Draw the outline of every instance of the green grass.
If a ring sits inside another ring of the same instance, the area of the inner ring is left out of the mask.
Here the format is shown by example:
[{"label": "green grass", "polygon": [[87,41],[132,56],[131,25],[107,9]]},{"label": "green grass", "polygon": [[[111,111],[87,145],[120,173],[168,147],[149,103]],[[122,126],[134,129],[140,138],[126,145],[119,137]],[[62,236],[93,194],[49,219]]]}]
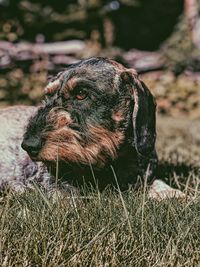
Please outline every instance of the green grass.
[{"label": "green grass", "polygon": [[38,189],[33,192],[27,192],[21,195],[9,194],[1,198],[0,211],[0,266],[53,266],[132,266],[173,266],[200,266],[200,223],[199,176],[200,154],[198,150],[199,140],[199,132],[196,128],[199,123],[185,120],[160,119],[158,121],[158,141],[157,146],[161,162],[158,172],[159,177],[197,197],[196,201],[190,202],[183,202],[173,199],[160,202],[148,199],[145,188],[141,188],[137,193],[130,189],[126,192],[120,193],[108,189],[101,193],[95,191],[85,191],[85,195],[80,198],[71,198],[63,194],[48,195]]}]

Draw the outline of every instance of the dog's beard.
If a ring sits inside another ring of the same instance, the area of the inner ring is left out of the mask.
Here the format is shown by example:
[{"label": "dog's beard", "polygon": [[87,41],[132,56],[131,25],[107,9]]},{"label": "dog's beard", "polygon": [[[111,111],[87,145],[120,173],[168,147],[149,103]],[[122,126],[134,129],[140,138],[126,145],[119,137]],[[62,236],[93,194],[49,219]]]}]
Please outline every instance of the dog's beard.
[{"label": "dog's beard", "polygon": [[47,134],[45,144],[40,153],[38,157],[41,161],[45,161],[52,162],[60,161],[68,163],[74,163],[87,165],[91,164],[99,167],[103,167],[110,159],[113,160],[117,158],[118,150],[124,139],[124,136],[122,132],[112,132],[100,126],[94,126],[90,125],[87,130],[87,134],[80,133],[66,126],[56,130],[52,131]]}]

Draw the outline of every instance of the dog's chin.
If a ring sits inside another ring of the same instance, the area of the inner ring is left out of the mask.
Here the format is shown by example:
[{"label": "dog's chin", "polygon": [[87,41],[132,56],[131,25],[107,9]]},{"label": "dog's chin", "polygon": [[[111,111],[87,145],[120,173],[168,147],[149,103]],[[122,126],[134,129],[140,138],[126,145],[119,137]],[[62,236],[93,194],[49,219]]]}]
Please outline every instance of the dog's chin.
[{"label": "dog's chin", "polygon": [[36,156],[34,156],[29,153],[27,153],[31,160],[35,162],[42,162],[46,164],[46,163],[50,163],[49,164],[53,162],[56,162],[56,159],[52,158],[48,158],[44,157],[42,153],[40,153]]},{"label": "dog's chin", "polygon": [[109,159],[105,159],[102,161],[98,161],[98,157],[93,159],[93,162],[91,162],[86,159],[81,158],[78,160],[73,160],[74,158],[72,154],[72,156],[68,158],[64,157],[64,158],[55,153],[55,155],[51,154],[51,155],[48,154],[46,158],[44,153],[42,153],[37,156],[38,157],[29,156],[33,162],[43,162],[48,168],[53,169],[57,168],[57,167],[65,169],[70,170],[75,168],[82,169],[92,168],[96,170],[100,170],[103,168],[110,162]]},{"label": "dog's chin", "polygon": [[43,161],[39,158],[41,157],[31,155],[28,153],[27,153],[30,159],[35,162],[40,162]]},{"label": "dog's chin", "polygon": [[108,152],[102,153],[103,149],[102,149],[97,146],[92,145],[91,147],[85,146],[87,147],[84,147],[80,145],[75,146],[73,145],[64,145],[60,147],[59,147],[52,145],[47,145],[49,146],[45,146],[34,160],[45,162],[65,162],[66,164],[85,165],[90,165],[94,166],[95,165],[104,166],[107,161],[108,158],[113,156],[105,153]]}]

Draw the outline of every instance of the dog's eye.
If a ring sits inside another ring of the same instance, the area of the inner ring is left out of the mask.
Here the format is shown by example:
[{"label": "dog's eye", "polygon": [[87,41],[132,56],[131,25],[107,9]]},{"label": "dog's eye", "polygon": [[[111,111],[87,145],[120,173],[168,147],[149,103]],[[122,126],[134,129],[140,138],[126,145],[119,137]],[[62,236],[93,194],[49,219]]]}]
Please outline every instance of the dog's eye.
[{"label": "dog's eye", "polygon": [[80,89],[76,92],[75,97],[77,100],[83,100],[87,98],[88,94],[84,89]]}]

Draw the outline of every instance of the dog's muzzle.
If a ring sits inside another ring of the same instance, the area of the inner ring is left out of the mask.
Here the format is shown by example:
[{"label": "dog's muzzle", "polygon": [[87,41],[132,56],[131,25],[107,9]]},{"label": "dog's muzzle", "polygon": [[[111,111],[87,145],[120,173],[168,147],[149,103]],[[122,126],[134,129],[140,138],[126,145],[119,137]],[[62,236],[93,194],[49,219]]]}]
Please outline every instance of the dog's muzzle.
[{"label": "dog's muzzle", "polygon": [[38,155],[42,147],[42,142],[40,138],[35,137],[31,137],[29,138],[25,138],[22,143],[21,146],[29,155],[32,158],[36,158]]}]

